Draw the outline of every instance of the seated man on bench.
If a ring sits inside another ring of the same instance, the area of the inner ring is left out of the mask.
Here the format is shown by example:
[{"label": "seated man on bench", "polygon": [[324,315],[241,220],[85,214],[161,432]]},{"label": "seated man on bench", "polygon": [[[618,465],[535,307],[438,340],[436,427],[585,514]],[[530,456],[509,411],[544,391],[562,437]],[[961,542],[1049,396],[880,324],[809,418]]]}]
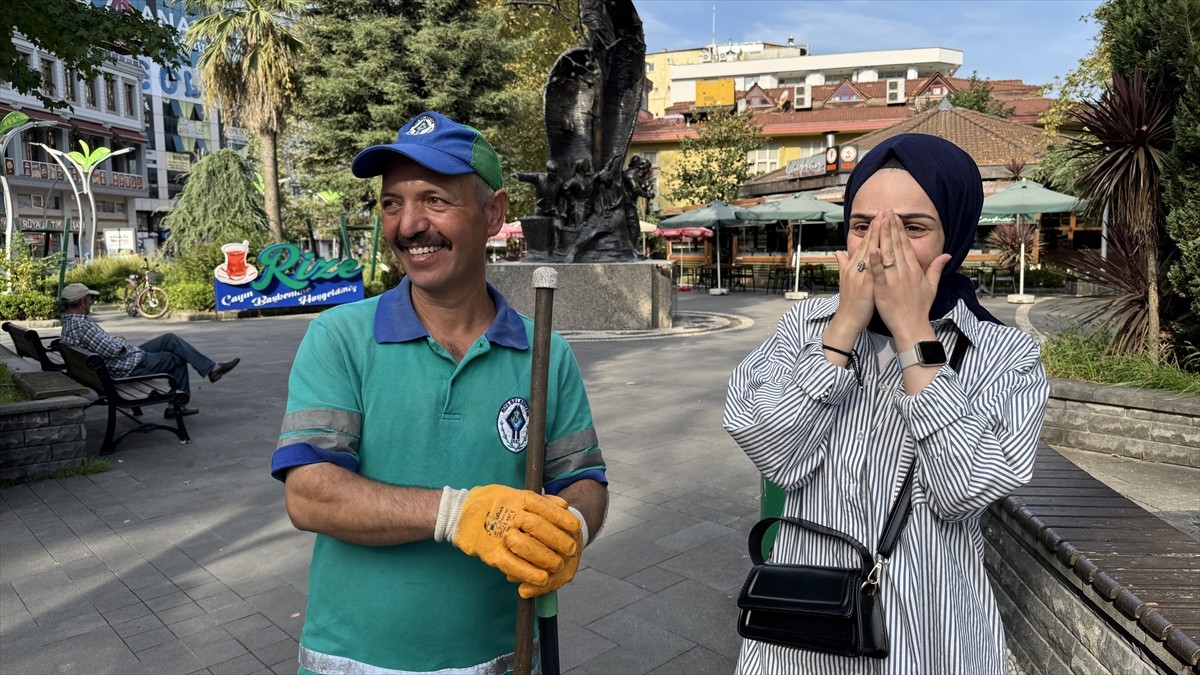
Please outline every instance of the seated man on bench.
[{"label": "seated man on bench", "polygon": [[[110,335],[88,317],[97,292],[80,283],[66,285],[61,294],[66,309],[61,317],[62,326],[61,341],[65,344],[92,352],[103,358],[110,373],[115,377],[123,377],[165,372],[173,377],[180,392],[189,393],[188,365],[214,383],[239,364],[240,357],[219,364],[171,332],[152,339],[138,347],[131,345],[121,338]],[[183,416],[197,413],[198,409],[185,407],[180,410]],[[174,417],[175,410],[168,408],[164,416]]]}]

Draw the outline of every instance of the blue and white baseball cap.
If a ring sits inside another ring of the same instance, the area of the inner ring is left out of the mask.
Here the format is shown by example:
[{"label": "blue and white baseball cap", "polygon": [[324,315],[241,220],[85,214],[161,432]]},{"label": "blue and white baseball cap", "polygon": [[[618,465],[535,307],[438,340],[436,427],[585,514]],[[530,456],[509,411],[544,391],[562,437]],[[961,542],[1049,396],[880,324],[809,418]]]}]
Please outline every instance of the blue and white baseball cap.
[{"label": "blue and white baseball cap", "polygon": [[360,152],[352,162],[352,172],[356,177],[367,178],[382,175],[395,154],[403,155],[435,172],[448,175],[460,175],[476,173],[495,190],[502,188],[502,172],[498,156],[490,144],[478,130],[458,123],[436,112],[428,111],[416,116],[400,129],[395,143],[372,146]]}]

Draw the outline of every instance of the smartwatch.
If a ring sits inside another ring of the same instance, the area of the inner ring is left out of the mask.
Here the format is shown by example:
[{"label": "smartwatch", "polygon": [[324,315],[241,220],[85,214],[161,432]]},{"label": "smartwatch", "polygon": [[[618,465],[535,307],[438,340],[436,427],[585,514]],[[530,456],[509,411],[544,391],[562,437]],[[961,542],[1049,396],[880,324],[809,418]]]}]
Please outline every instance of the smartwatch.
[{"label": "smartwatch", "polygon": [[912,348],[899,352],[897,356],[902,370],[914,365],[929,366],[942,366],[948,361],[943,344],[936,340],[918,341]]}]

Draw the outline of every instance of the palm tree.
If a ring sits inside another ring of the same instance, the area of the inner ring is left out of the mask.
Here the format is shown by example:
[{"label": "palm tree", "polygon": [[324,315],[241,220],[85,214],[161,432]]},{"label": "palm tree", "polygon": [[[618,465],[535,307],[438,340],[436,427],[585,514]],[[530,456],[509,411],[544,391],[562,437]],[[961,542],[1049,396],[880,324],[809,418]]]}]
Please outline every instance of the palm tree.
[{"label": "palm tree", "polygon": [[279,193],[277,139],[296,96],[296,60],[304,46],[293,32],[293,21],[305,7],[305,0],[187,0],[187,7],[204,15],[188,28],[183,40],[185,47],[201,49],[198,67],[206,87],[205,96],[235,122],[251,130],[259,140],[265,207],[272,237],[277,241],[284,240]]},{"label": "palm tree", "polygon": [[1156,88],[1148,87],[1139,69],[1128,81],[1118,73],[1113,74],[1112,86],[1101,94],[1098,100],[1086,103],[1069,114],[1084,126],[1089,136],[1071,140],[1073,157],[1085,161],[1085,168],[1076,181],[1085,198],[1101,208],[1106,204],[1111,208],[1112,226],[1129,228],[1135,246],[1144,250],[1145,295],[1147,318],[1143,344],[1150,357],[1157,361],[1160,357],[1159,267],[1157,237],[1162,208],[1161,182],[1174,138],[1172,123],[1172,103]]}]

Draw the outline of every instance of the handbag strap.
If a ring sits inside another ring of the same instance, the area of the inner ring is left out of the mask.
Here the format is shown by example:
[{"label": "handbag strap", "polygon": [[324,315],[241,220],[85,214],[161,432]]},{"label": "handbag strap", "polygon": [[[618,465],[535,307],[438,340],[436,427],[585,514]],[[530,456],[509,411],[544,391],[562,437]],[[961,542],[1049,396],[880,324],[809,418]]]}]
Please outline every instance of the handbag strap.
[{"label": "handbag strap", "polygon": [[763,519],[757,522],[751,531],[748,540],[749,551],[752,562],[757,565],[765,562],[762,552],[762,540],[768,528],[776,522],[785,522],[822,535],[842,540],[852,546],[858,553],[862,560],[862,567],[864,574],[868,573],[874,564],[871,553],[864,545],[849,535],[805,519],[782,516]]},{"label": "handbag strap", "polygon": [[[902,530],[906,523],[911,510],[911,499],[913,476],[916,458],[906,472],[900,492],[890,512],[877,547],[878,556],[883,559],[889,559]],[[958,335],[948,364],[957,372],[961,371],[961,366],[970,342],[956,325],[951,324]]]}]

